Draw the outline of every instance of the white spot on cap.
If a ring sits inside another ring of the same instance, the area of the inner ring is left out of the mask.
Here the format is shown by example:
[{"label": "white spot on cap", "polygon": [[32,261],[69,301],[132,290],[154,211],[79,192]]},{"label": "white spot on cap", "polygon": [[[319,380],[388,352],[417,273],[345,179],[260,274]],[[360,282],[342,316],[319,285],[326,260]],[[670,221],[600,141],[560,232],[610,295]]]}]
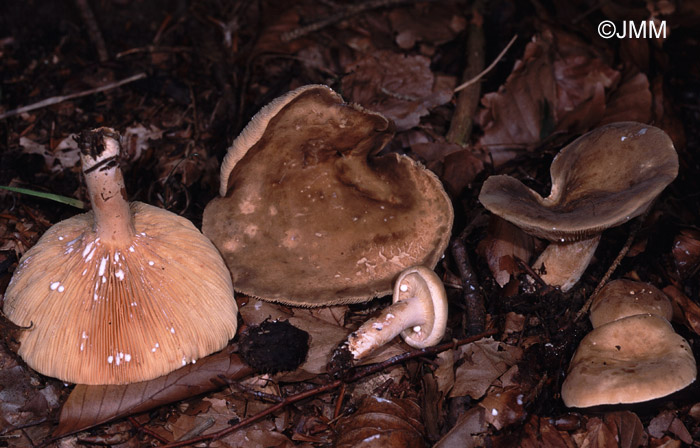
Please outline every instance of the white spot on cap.
[{"label": "white spot on cap", "polygon": [[87,339],[88,337],[85,331],[83,331],[82,334],[82,336],[80,336],[84,339]]},{"label": "white spot on cap", "polygon": [[372,328],[377,329],[375,330],[381,331],[383,329],[383,325],[380,323],[376,322],[372,324]]},{"label": "white spot on cap", "polygon": [[148,262],[149,266],[153,266],[155,264],[154,261],[150,261]]},{"label": "white spot on cap", "polygon": [[131,252],[135,252],[135,250],[133,246],[130,246],[128,250]]},{"label": "white spot on cap", "polygon": [[115,274],[115,275],[120,281],[124,279],[124,273],[120,268]]},{"label": "white spot on cap", "polygon": [[131,355],[129,354],[125,354],[124,357],[125,362],[130,362],[131,358]]},{"label": "white spot on cap", "polygon": [[100,263],[98,274],[99,276],[103,276],[105,272],[106,267],[107,257],[103,257]]},{"label": "white spot on cap", "polygon": [[59,241],[63,241],[64,237],[63,236],[59,236],[58,239]]},{"label": "white spot on cap", "polygon": [[84,349],[84,343],[81,343],[80,346],[80,351],[83,351]]},{"label": "white spot on cap", "polygon": [[643,135],[647,132],[647,128],[642,128],[641,130],[637,132],[637,135]]},{"label": "white spot on cap", "polygon": [[420,333],[421,331],[421,326],[414,326],[412,330],[416,333]]},{"label": "white spot on cap", "polygon": [[170,331],[173,335],[175,332],[175,331],[174,327],[172,327],[171,326]]},{"label": "white spot on cap", "polygon": [[60,282],[54,282],[50,284],[50,289],[55,291],[59,286],[60,284]]},{"label": "white spot on cap", "polygon": [[120,255],[118,251],[116,251],[114,255],[114,261],[116,264],[119,260],[119,255]]},{"label": "white spot on cap", "polygon": [[400,289],[401,292],[405,292],[408,291],[408,285],[404,284],[401,284],[399,289]]},{"label": "white spot on cap", "polygon": [[113,362],[114,358],[111,354],[110,356],[108,356],[107,361],[110,365]]},{"label": "white spot on cap", "polygon": [[186,359],[184,356],[182,359],[182,365],[185,366],[187,364]]},{"label": "white spot on cap", "polygon": [[60,285],[57,290],[59,291],[57,292],[63,292],[65,289],[63,285]]}]

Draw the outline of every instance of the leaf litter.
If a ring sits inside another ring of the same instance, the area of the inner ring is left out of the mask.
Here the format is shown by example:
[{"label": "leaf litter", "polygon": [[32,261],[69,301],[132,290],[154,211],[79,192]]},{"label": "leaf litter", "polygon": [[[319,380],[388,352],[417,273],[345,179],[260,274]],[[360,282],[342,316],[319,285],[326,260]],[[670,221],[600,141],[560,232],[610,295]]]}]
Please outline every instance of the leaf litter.
[{"label": "leaf litter", "polygon": [[[241,2],[235,6],[200,0],[183,9],[160,2],[144,5],[118,0],[91,4],[111,61],[100,66],[85,19],[73,11],[52,6],[30,12],[27,5],[12,5],[0,20],[6,33],[0,37],[0,113],[45,99],[98,87],[148,68],[148,77],[120,87],[18,114],[3,121],[0,184],[40,188],[85,201],[87,197],[77,166],[78,154],[71,135],[104,124],[117,127],[127,139],[124,167],[131,197],[170,209],[199,223],[204,205],[216,194],[218,160],[251,115],[272,99],[302,84],[330,84],[348,99],[393,118],[399,132],[386,150],[409,154],[437,173],[450,193],[456,208],[455,237],[466,228],[466,246],[486,301],[486,326],[497,335],[430,356],[418,357],[290,405],[212,442],[207,446],[354,446],[376,436],[386,446],[676,446],[700,441],[700,402],[697,385],[653,403],[593,410],[564,408],[558,393],[574,349],[590,325],[573,319],[616,255],[629,230],[625,227],[608,232],[580,286],[566,294],[533,285],[519,263],[540,252],[542,244],[503,226],[477,219],[479,185],[490,174],[510,173],[544,194],[549,187],[548,168],[556,151],[578,135],[608,122],[632,120],[659,125],[674,139],[681,163],[681,175],[657,204],[633,251],[622,261],[614,276],[654,282],[673,300],[675,326],[696,350],[700,341],[698,197],[698,86],[697,35],[700,12],[686,2],[647,2],[646,6],[607,1],[592,11],[584,1],[563,5],[526,4],[505,0],[487,5],[483,11],[486,60],[491,61],[515,32],[522,38],[483,79],[474,131],[465,147],[444,141],[457,98],[451,93],[466,62],[464,54],[472,12],[467,2],[391,2],[354,12],[348,2]],[[270,319],[286,320],[310,334],[309,356],[298,369],[273,375],[255,374],[237,358],[237,338],[223,351],[149,383],[110,387],[70,385],[32,373],[14,353],[16,328],[5,331],[0,354],[0,442],[7,446],[164,445],[222,431],[286,398],[333,383],[324,368],[333,349],[386,301],[316,309],[295,309],[239,296],[243,328]],[[50,225],[74,213],[62,206],[7,192],[0,192],[0,292],[4,291],[18,259]],[[630,18],[666,20],[671,32],[667,39],[602,41],[594,29],[601,20],[626,20]],[[451,306],[447,340],[464,336],[465,309],[458,280],[447,284]],[[410,349],[398,338],[367,362],[382,362]],[[436,269],[446,279],[460,279],[453,259],[448,255]],[[292,40],[283,37],[326,18],[329,23]],[[406,431],[353,433],[352,428],[381,427],[388,423]]]}]

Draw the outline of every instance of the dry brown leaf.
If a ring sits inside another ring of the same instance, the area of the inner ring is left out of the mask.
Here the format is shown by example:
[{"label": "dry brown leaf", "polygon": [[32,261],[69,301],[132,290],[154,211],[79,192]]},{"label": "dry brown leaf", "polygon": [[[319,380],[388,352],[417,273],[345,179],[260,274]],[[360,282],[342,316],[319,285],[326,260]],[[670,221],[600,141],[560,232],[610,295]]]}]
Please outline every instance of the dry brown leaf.
[{"label": "dry brown leaf", "polygon": [[455,381],[455,376],[454,365],[457,354],[456,350],[446,350],[446,351],[439,353],[436,358],[438,366],[433,373],[437,382],[438,390],[443,396],[447,396],[448,392],[452,389]]},{"label": "dry brown leaf", "polygon": [[96,386],[76,385],[62,408],[58,426],[53,434],[59,436],[73,433],[118,418],[137,413],[144,412],[151,409],[210,391],[219,387],[222,383],[218,376],[223,376],[231,380],[239,379],[252,373],[252,369],[244,364],[237,354],[233,353],[228,348],[202,359],[195,364],[190,364],[169,374],[150,381],[114,386]]},{"label": "dry brown leaf", "polygon": [[527,415],[524,410],[525,397],[522,388],[518,386],[512,386],[504,389],[498,388],[488,394],[478,405],[482,407],[486,410],[485,415],[486,421],[499,430],[524,419]]},{"label": "dry brown leaf", "polygon": [[[396,8],[391,10],[389,17],[392,29],[395,34],[397,45],[403,49],[410,49],[418,42],[426,42],[432,45],[440,45],[453,39],[466,28],[467,21],[461,14],[456,5],[446,4],[437,5],[429,4],[416,4],[411,8]],[[436,22],[445,26],[435,26]]]},{"label": "dry brown leaf", "polygon": [[652,104],[651,93],[647,77],[642,73],[638,73],[622,82],[620,86],[614,91],[607,102],[605,114],[599,124],[602,125],[615,122],[626,121],[635,121],[643,123],[647,123],[651,120]]},{"label": "dry brown leaf", "polygon": [[641,421],[637,415],[629,411],[621,411],[617,412],[612,412],[605,415],[604,420],[609,427],[616,426],[618,431],[618,446],[621,448],[636,448],[646,444],[647,436],[645,432]]},{"label": "dry brown leaf", "polygon": [[560,431],[546,418],[541,418],[535,415],[531,415],[525,425],[521,438],[516,442],[507,438],[499,443],[494,443],[494,447],[500,447],[517,446],[521,448],[558,447],[565,448],[574,448],[577,446],[571,438],[566,432]]},{"label": "dry brown leaf", "polygon": [[534,239],[516,226],[498,216],[492,215],[489,226],[487,237],[479,243],[477,250],[479,254],[485,258],[496,282],[503,288],[520,270],[516,262],[516,257],[527,263],[532,255],[534,248]]},{"label": "dry brown leaf", "polygon": [[497,92],[485,94],[481,101],[484,107],[479,114],[479,121],[484,132],[478,144],[491,151],[495,166],[503,164],[519,153],[536,144],[555,130],[574,132],[583,132],[598,122],[604,109],[604,91],[614,87],[619,79],[619,73],[611,68],[588,44],[572,34],[557,30],[545,30],[527,45],[522,59],[518,61],[506,81]]},{"label": "dry brown leaf", "polygon": [[585,428],[575,434],[574,439],[579,447],[592,448],[610,448],[618,446],[618,433],[616,425],[614,423],[609,426],[598,417],[593,417],[588,420]]},{"label": "dry brown leaf", "polygon": [[364,396],[356,412],[339,420],[336,427],[337,436],[334,447],[339,448],[359,447],[374,448],[418,448],[426,446],[423,436],[424,429],[420,419],[420,407],[414,402],[408,399],[391,399],[372,396]]},{"label": "dry brown leaf", "polygon": [[485,409],[479,406],[475,406],[470,409],[460,417],[456,424],[452,427],[448,433],[434,445],[434,448],[475,448],[485,446],[482,434],[486,433],[488,429],[488,425],[485,419]]},{"label": "dry brown leaf", "polygon": [[673,320],[681,323],[696,333],[700,335],[700,306],[687,297],[680,289],[672,285],[668,285],[662,290],[671,300],[673,307]]},{"label": "dry brown leaf", "polygon": [[430,59],[420,55],[408,56],[384,50],[378,50],[357,60],[344,69],[349,74],[342,79],[342,88],[345,96],[348,100],[359,104],[370,110],[378,112],[393,120],[398,131],[409,129],[418,125],[422,116],[427,115],[432,108],[449,102],[452,97],[452,90],[456,82],[455,77],[435,76],[430,68]]},{"label": "dry brown leaf", "polygon": [[450,397],[456,397],[468,395],[475,399],[481,398],[486,392],[489,386],[519,360],[522,355],[522,350],[517,347],[507,345],[492,338],[488,338],[460,347],[460,358],[464,359],[464,363],[458,367],[455,376],[455,385],[450,393]]},{"label": "dry brown leaf", "polygon": [[672,255],[676,268],[682,279],[688,278],[696,273],[700,267],[700,231],[692,229],[684,229],[675,237],[672,249]]}]

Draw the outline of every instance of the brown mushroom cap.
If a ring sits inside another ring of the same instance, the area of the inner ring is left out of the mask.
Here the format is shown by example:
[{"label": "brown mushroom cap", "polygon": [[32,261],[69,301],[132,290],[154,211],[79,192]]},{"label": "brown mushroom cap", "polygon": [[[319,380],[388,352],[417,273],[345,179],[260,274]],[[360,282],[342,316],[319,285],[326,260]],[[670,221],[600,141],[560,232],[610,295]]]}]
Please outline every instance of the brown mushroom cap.
[{"label": "brown mushroom cap", "polygon": [[593,299],[590,311],[590,319],[594,328],[625,317],[638,314],[653,314],[670,321],[673,314],[672,304],[662,291],[650,284],[624,279],[619,279],[610,282],[603,287]]},{"label": "brown mushroom cap", "polygon": [[580,137],[560,151],[553,161],[550,170],[552,184],[550,196],[544,198],[514,178],[505,175],[491,176],[484,182],[479,198],[482,204],[493,213],[511,222],[531,234],[553,241],[567,241],[581,239],[622,223],[646,211],[655,197],[678,175],[678,158],[672,142],[666,133],[656,127],[634,122],[620,122],[603,126]]},{"label": "brown mushroom cap", "polygon": [[[122,384],[155,378],[223,348],[236,333],[237,311],[229,272],[215,247],[188,220],[162,209],[138,202],[122,207],[123,182],[113,155],[94,163],[89,155],[83,154],[83,167],[96,166],[95,170],[86,174],[94,210],[60,222],[51,227],[23,257],[6,291],[3,311],[10,320],[29,329],[21,332],[19,353],[29,366],[41,373],[69,382],[85,384]],[[88,178],[92,175],[98,178],[114,176],[116,183],[107,182],[98,188]],[[113,206],[127,214],[116,219],[108,214]],[[108,224],[96,218],[107,215]],[[117,144],[107,136],[108,146]]]},{"label": "brown mushroom cap", "polygon": [[687,341],[677,334],[665,319],[649,314],[644,314],[623,318],[597,327],[582,340],[571,362],[567,377],[562,386],[561,396],[567,407],[588,407],[597,405],[641,402],[665,396],[684,388],[695,380],[697,371],[694,357]]},{"label": "brown mushroom cap", "polygon": [[390,293],[393,279],[405,268],[415,265],[435,266],[448,243],[453,217],[451,202],[434,174],[409,158],[395,154],[375,156],[393,136],[393,124],[382,116],[343,102],[341,97],[325,86],[311,85],[291,92],[262,109],[232,145],[222,165],[222,197],[213,199],[204,210],[203,231],[222,253],[231,272],[236,290],[263,299],[301,306],[316,306],[364,301]]}]

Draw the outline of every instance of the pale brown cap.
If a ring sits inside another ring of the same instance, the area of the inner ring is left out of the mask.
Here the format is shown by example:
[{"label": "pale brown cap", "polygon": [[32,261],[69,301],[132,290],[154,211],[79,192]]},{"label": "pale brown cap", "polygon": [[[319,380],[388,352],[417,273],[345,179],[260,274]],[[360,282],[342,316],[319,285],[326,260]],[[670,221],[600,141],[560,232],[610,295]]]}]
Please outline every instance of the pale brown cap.
[{"label": "pale brown cap", "polygon": [[232,145],[222,165],[221,176],[223,197],[213,199],[204,210],[203,231],[221,252],[231,272],[236,290],[263,299],[301,306],[316,306],[365,301],[391,292],[392,282],[403,269],[415,265],[434,267],[446,248],[450,235],[453,218],[451,203],[437,177],[410,158],[396,154],[375,156],[393,136],[393,124],[383,116],[343,102],[342,98],[326,86],[312,85],[288,93],[260,111]]},{"label": "pale brown cap", "polygon": [[619,122],[600,127],[580,137],[560,151],[553,161],[550,170],[552,185],[550,195],[545,199],[516,179],[505,175],[491,176],[484,183],[478,199],[489,211],[509,221],[533,235],[553,241],[568,241],[586,238],[607,228],[621,224],[645,212],[656,197],[678,174],[678,158],[671,139],[660,129],[649,125],[633,122]]},{"label": "pale brown cap", "polygon": [[615,320],[637,314],[653,314],[670,321],[673,314],[672,304],[666,295],[660,290],[651,284],[625,279],[619,279],[607,283],[593,298],[590,310],[590,319],[594,328]]},{"label": "pale brown cap", "polygon": [[[115,188],[107,183],[98,188],[88,180],[93,206],[104,218],[97,219],[93,211],[60,222],[51,227],[23,257],[6,291],[3,311],[13,323],[30,328],[21,332],[19,353],[29,366],[41,373],[69,382],[84,384],[122,384],[155,378],[223,348],[236,333],[237,311],[230,275],[221,257],[212,243],[187,220],[165,210],[138,202],[123,207],[123,182]],[[93,165],[97,168],[90,173],[101,179],[113,176],[121,183],[121,175],[115,162],[118,152]],[[112,203],[123,215],[113,220],[124,225],[104,226],[101,219],[111,220]],[[106,148],[116,144],[115,138],[105,136]],[[97,208],[94,196],[107,199]],[[84,160],[83,168],[93,166]]]},{"label": "pale brown cap", "polygon": [[695,380],[697,372],[696,363],[687,341],[677,334],[665,319],[649,314],[644,314],[623,318],[597,327],[582,340],[570,364],[568,375],[562,386],[561,396],[567,407],[587,407],[606,404],[635,403],[662,397],[684,388]]}]

